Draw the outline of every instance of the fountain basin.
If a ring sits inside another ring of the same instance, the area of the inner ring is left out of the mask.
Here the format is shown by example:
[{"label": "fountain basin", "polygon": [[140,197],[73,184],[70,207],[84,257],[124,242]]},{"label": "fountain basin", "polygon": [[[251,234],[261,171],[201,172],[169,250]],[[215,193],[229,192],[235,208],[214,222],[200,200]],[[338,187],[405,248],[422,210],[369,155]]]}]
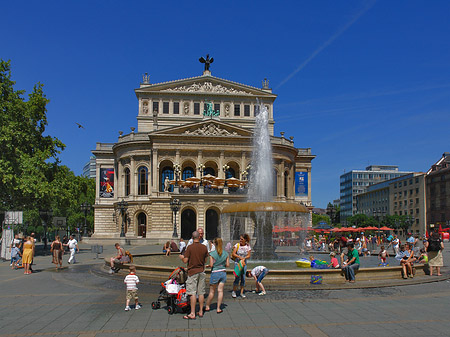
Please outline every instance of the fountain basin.
[{"label": "fountain basin", "polygon": [[237,203],[228,205],[223,208],[222,213],[234,213],[257,212],[285,212],[306,213],[310,213],[307,207],[301,204],[295,203],[273,202],[244,202],[242,203]]},{"label": "fountain basin", "polygon": [[[315,289],[322,289],[326,288],[337,289],[344,287],[344,279],[341,269],[312,269],[301,268],[291,269],[270,269],[270,273],[264,278],[264,284],[267,289],[272,290]],[[424,282],[437,281],[437,278],[426,277],[423,271],[424,265],[416,265],[416,278],[405,280],[401,279],[401,266],[362,268],[357,272],[355,287],[364,283],[364,287],[372,287],[389,286],[401,284],[422,283]],[[157,283],[165,282],[170,274],[177,266],[186,266],[180,261],[172,266],[162,265],[146,265],[140,264],[139,259],[146,257],[166,257],[161,253],[156,253],[152,254],[145,254],[135,255],[135,260],[133,264],[135,265],[139,276],[148,279]],[[231,266],[227,270],[227,276],[226,289],[231,289],[234,278]],[[323,279],[323,285],[314,285],[310,284],[312,275],[321,275]],[[246,288],[248,291],[254,289],[254,283],[251,279],[247,279]],[[127,273],[129,264],[124,264],[121,268],[123,273]],[[209,280],[210,271],[206,270],[207,278]],[[105,265],[109,267],[109,261],[105,260]],[[250,268],[255,263],[249,263]]]}]

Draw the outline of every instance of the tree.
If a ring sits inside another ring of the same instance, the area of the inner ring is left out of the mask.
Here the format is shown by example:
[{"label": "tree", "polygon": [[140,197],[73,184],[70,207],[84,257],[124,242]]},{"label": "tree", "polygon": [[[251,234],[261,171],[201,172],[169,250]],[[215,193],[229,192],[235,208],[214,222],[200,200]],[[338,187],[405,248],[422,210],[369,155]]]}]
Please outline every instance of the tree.
[{"label": "tree", "polygon": [[34,209],[49,207],[51,197],[51,182],[55,175],[59,164],[58,154],[66,147],[59,139],[43,135],[47,126],[46,107],[49,101],[43,93],[43,85],[39,83],[35,85],[26,102],[23,97],[24,91],[14,89],[15,82],[11,80],[11,73],[10,62],[0,61],[0,179],[2,186],[0,190],[0,210],[23,209],[27,208]]},{"label": "tree", "polygon": [[330,219],[327,215],[323,215],[312,213],[312,224],[313,226],[319,224],[321,222],[327,222],[325,223],[330,224]]}]

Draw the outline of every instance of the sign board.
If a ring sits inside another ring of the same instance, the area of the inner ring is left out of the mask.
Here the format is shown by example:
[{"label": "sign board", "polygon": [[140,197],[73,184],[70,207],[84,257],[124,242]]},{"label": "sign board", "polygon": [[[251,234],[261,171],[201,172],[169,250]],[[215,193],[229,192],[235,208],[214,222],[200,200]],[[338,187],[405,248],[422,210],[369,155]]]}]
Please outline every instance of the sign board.
[{"label": "sign board", "polygon": [[308,195],[308,172],[295,172],[295,196],[300,196],[307,197]]},{"label": "sign board", "polygon": [[24,223],[23,222],[23,212],[21,211],[6,211],[5,213],[4,224],[11,224],[9,225],[15,224],[15,225]]},{"label": "sign board", "polygon": [[114,198],[114,168],[101,168],[100,171],[100,191],[99,196],[102,198]]},{"label": "sign board", "polygon": [[66,226],[66,217],[54,217],[52,218],[53,226],[54,226],[58,228],[65,228]]}]

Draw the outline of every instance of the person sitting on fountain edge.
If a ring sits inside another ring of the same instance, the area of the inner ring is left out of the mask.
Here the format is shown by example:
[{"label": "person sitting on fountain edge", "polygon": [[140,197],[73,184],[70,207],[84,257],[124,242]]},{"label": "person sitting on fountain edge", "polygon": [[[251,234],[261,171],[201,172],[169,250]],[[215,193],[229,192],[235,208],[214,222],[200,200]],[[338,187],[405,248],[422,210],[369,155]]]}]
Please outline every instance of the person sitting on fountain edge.
[{"label": "person sitting on fountain edge", "polygon": [[354,283],[355,281],[355,273],[359,268],[360,264],[359,255],[357,251],[354,247],[354,243],[349,243],[347,246],[348,249],[347,258],[342,264],[342,269],[344,273],[347,282]]}]

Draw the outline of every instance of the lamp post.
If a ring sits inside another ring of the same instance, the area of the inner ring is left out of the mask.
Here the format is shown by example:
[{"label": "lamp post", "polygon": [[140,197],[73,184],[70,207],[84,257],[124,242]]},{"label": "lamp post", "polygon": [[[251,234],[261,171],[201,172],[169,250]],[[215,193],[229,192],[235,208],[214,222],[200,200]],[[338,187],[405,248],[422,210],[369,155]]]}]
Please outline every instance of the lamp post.
[{"label": "lamp post", "polygon": [[91,205],[86,202],[85,202],[80,205],[81,212],[82,210],[84,213],[84,228],[83,237],[87,237],[87,213],[90,212],[91,206]]},{"label": "lamp post", "polygon": [[199,164],[198,169],[200,173],[200,187],[202,184],[202,179],[205,168],[206,168],[204,164]]},{"label": "lamp post", "polygon": [[335,209],[335,207],[334,206],[330,204],[327,208],[328,213],[330,213],[330,218],[332,228],[333,226],[333,213]]},{"label": "lamp post", "polygon": [[375,210],[374,208],[373,213],[373,215],[374,219],[378,222],[378,237],[380,237],[380,224],[381,226],[380,220],[380,216],[385,217],[383,216],[387,213],[385,211],[381,211],[381,209]]},{"label": "lamp post", "polygon": [[181,171],[181,166],[179,164],[175,164],[174,167],[175,182],[175,186],[178,186],[178,183],[179,175]]},{"label": "lamp post", "polygon": [[124,199],[121,200],[123,201],[121,201],[116,204],[115,204],[114,208],[119,210],[121,214],[122,218],[121,228],[120,237],[125,237],[125,217],[128,207],[128,202],[124,201]]},{"label": "lamp post", "polygon": [[43,238],[44,246],[44,250],[48,249],[47,248],[47,241],[48,243],[47,234],[48,222],[51,217],[52,219],[53,214],[53,210],[51,209],[47,210],[41,210],[39,211],[41,219],[43,220],[44,228],[44,234]]},{"label": "lamp post", "polygon": [[223,168],[222,166],[225,176],[225,180],[224,185],[227,186],[227,180],[226,182],[227,177],[227,173],[230,167],[229,165],[225,164],[224,166],[223,164]]},{"label": "lamp post", "polygon": [[[411,215],[407,217],[408,228],[407,231],[410,232],[410,226],[412,226],[412,224],[413,224],[415,220],[414,216]],[[411,228],[411,232],[412,234],[412,230]]]},{"label": "lamp post", "polygon": [[171,199],[170,204],[171,209],[174,214],[173,234],[172,237],[173,238],[177,238],[178,236],[177,232],[176,215],[178,211],[179,211],[181,207],[181,203],[179,199],[175,198],[173,199]]}]

